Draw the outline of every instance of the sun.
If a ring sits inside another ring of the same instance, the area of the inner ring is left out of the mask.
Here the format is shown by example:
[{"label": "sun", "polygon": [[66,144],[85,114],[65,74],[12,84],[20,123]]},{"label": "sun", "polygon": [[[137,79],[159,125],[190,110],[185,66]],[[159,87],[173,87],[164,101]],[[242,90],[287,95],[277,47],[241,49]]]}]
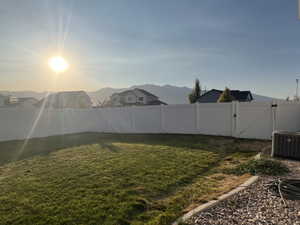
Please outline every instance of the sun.
[{"label": "sun", "polygon": [[55,57],[51,57],[48,61],[48,64],[49,66],[54,72],[59,73],[63,72],[69,68],[69,65],[67,61],[61,56],[53,56]]}]

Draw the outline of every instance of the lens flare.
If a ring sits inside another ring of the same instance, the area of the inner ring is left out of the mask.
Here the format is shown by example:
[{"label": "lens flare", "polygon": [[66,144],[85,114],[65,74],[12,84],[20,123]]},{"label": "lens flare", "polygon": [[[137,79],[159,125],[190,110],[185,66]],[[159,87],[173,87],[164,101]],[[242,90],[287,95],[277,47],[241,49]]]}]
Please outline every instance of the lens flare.
[{"label": "lens flare", "polygon": [[59,56],[55,56],[53,57],[48,60],[48,64],[49,66],[54,72],[59,73],[63,72],[69,68],[69,64],[68,63],[63,57]]}]

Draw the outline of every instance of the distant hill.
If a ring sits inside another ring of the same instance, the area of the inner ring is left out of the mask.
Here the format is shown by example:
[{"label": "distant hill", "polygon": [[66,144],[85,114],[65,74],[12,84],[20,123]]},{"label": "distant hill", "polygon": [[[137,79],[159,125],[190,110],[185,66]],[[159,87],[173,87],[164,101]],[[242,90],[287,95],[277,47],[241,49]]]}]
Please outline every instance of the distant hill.
[{"label": "distant hill", "polygon": [[92,92],[88,92],[88,94],[95,103],[103,102],[104,100],[108,100],[113,93],[120,92],[127,89],[123,88],[125,89],[119,89],[107,87],[105,88],[99,89],[98,91]]},{"label": "distant hill", "polygon": [[109,98],[113,93],[135,88],[138,88],[143,89],[159,97],[159,99],[169,104],[181,104],[188,103],[188,95],[191,91],[192,89],[185,87],[180,87],[168,85],[160,86],[158,85],[147,84],[143,85],[137,85],[127,88],[123,88],[117,89],[106,87],[108,88],[103,88],[95,92],[90,92],[88,93],[94,101],[97,100],[101,102]]},{"label": "distant hill", "polygon": [[160,86],[156,85],[146,84],[147,85],[134,86],[131,88],[139,88],[144,89],[154,94],[160,98],[160,100],[161,100],[169,104],[180,104],[189,103],[188,99],[188,95],[191,93],[192,89],[187,87],[181,87],[169,85]]},{"label": "distant hill", "polygon": [[[187,87],[181,87],[169,85],[162,85],[164,86],[149,84],[145,84],[143,85],[137,85],[127,88],[112,88],[110,87],[102,88],[97,91],[86,93],[90,96],[94,103],[98,103],[108,99],[114,93],[119,92],[130,89],[136,88],[140,88],[150,92],[159,97],[163,101],[169,104],[184,104],[188,103],[188,96],[190,92],[191,94],[192,89]],[[37,99],[41,99],[45,96],[46,92],[22,91],[0,91],[0,94],[6,95],[10,95],[18,97],[33,97]],[[261,102],[269,102],[275,99],[275,98],[254,94],[253,93],[254,101]]]},{"label": "distant hill", "polygon": [[42,92],[26,91],[9,91],[3,90],[5,91],[0,91],[0,94],[3,95],[9,95],[14,96],[19,98],[26,97],[31,97],[35,98],[39,100],[43,98],[46,94],[46,92]]},{"label": "distant hill", "polygon": [[282,99],[278,99],[270,97],[260,95],[254,94],[252,94],[252,95],[254,99],[254,101],[259,102],[269,102],[273,100],[280,100]]},{"label": "distant hill", "polygon": [[[189,103],[188,99],[188,95],[191,93],[192,89],[187,87],[181,87],[169,85],[159,86],[160,85],[146,84],[144,85],[136,85],[129,88],[124,88],[118,89],[107,87],[108,88],[103,88],[95,92],[92,92],[88,93],[94,101],[97,100],[101,102],[110,97],[113,93],[135,88],[140,88],[150,92],[154,94],[160,98],[163,101],[169,104],[182,104]],[[277,99],[270,97],[261,95],[253,94],[254,101],[259,102],[269,102]]]}]

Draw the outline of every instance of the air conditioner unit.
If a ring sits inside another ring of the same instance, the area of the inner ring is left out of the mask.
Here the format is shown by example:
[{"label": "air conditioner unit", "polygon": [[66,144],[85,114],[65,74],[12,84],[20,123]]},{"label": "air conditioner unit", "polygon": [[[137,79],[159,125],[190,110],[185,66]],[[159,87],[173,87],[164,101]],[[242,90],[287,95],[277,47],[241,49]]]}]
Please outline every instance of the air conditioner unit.
[{"label": "air conditioner unit", "polygon": [[300,132],[293,132],[279,131],[275,131],[274,133],[273,131],[272,146],[272,153],[271,153],[273,157],[282,157],[300,160]]}]

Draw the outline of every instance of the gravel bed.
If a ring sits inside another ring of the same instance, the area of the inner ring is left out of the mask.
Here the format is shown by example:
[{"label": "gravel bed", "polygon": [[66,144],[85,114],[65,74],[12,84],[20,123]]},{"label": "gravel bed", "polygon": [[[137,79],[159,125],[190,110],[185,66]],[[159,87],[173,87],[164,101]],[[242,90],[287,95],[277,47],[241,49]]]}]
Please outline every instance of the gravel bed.
[{"label": "gravel bed", "polygon": [[[257,182],[253,184],[248,188],[242,191],[213,207],[194,216],[187,222],[192,225],[233,225],[235,224],[242,225],[300,225],[300,201],[285,200],[285,204],[281,198],[274,195],[269,190],[267,184],[279,177],[261,177]],[[288,165],[292,172],[287,177],[300,178],[300,161],[289,161],[285,160],[284,163]]]}]

